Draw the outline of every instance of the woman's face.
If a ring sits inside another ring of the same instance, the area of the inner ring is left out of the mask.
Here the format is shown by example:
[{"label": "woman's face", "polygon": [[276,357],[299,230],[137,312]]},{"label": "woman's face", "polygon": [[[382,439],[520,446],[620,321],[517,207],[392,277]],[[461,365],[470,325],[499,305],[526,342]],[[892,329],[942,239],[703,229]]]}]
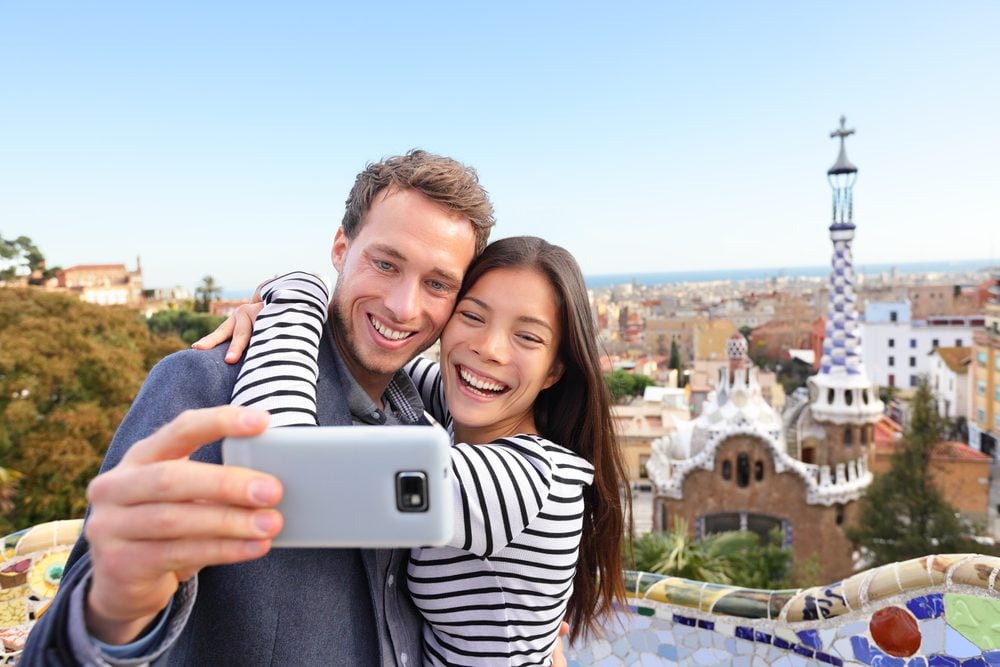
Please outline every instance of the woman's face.
[{"label": "woman's face", "polygon": [[555,383],[562,374],[562,366],[556,357],[561,335],[556,294],[546,277],[532,268],[501,268],[489,271],[480,277],[459,302],[441,337],[441,368],[448,407],[454,419],[456,440],[474,443],[483,443],[519,433],[536,433],[532,408],[539,392]]}]

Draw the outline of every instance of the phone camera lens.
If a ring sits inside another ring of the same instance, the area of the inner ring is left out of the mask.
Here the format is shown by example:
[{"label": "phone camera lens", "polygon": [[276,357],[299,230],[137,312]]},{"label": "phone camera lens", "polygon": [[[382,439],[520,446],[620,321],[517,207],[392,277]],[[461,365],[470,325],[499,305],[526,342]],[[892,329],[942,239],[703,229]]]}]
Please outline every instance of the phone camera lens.
[{"label": "phone camera lens", "polygon": [[428,506],[427,478],[425,473],[416,471],[396,473],[396,500],[397,508],[403,512],[427,512]]}]

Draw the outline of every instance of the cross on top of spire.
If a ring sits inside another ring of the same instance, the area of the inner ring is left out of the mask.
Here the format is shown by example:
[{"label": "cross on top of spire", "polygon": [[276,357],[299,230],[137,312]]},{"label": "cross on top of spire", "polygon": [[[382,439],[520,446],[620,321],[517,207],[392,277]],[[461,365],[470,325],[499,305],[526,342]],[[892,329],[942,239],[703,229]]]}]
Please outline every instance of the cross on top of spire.
[{"label": "cross on top of spire", "polygon": [[855,133],[855,129],[846,129],[846,116],[842,115],[840,118],[840,128],[830,133],[830,138],[839,137],[840,141],[840,151],[837,161],[834,166],[828,170],[828,174],[838,174],[853,173],[857,172],[857,168],[847,159],[845,147],[845,138]]}]

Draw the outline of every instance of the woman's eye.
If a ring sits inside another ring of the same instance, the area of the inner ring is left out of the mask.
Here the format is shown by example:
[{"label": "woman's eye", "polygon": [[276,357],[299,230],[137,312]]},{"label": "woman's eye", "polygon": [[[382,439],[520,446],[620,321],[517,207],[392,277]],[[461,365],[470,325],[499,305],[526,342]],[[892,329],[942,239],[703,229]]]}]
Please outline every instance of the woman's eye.
[{"label": "woman's eye", "polygon": [[478,315],[469,311],[460,311],[459,314],[462,318],[470,322],[481,323],[483,322],[483,319]]},{"label": "woman's eye", "polygon": [[544,340],[533,334],[519,334],[519,338],[528,343],[535,344],[543,344]]}]

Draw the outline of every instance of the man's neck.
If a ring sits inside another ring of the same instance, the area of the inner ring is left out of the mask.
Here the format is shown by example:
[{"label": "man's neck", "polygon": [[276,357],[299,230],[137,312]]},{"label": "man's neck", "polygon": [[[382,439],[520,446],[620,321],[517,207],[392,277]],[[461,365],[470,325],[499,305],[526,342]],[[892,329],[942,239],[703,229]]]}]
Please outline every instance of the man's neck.
[{"label": "man's neck", "polygon": [[333,326],[334,319],[330,318],[327,323],[339,356],[350,373],[357,383],[369,396],[380,410],[384,410],[383,396],[394,374],[384,375],[371,372],[359,365],[357,361],[349,352],[345,344],[338,333],[337,328]]}]

